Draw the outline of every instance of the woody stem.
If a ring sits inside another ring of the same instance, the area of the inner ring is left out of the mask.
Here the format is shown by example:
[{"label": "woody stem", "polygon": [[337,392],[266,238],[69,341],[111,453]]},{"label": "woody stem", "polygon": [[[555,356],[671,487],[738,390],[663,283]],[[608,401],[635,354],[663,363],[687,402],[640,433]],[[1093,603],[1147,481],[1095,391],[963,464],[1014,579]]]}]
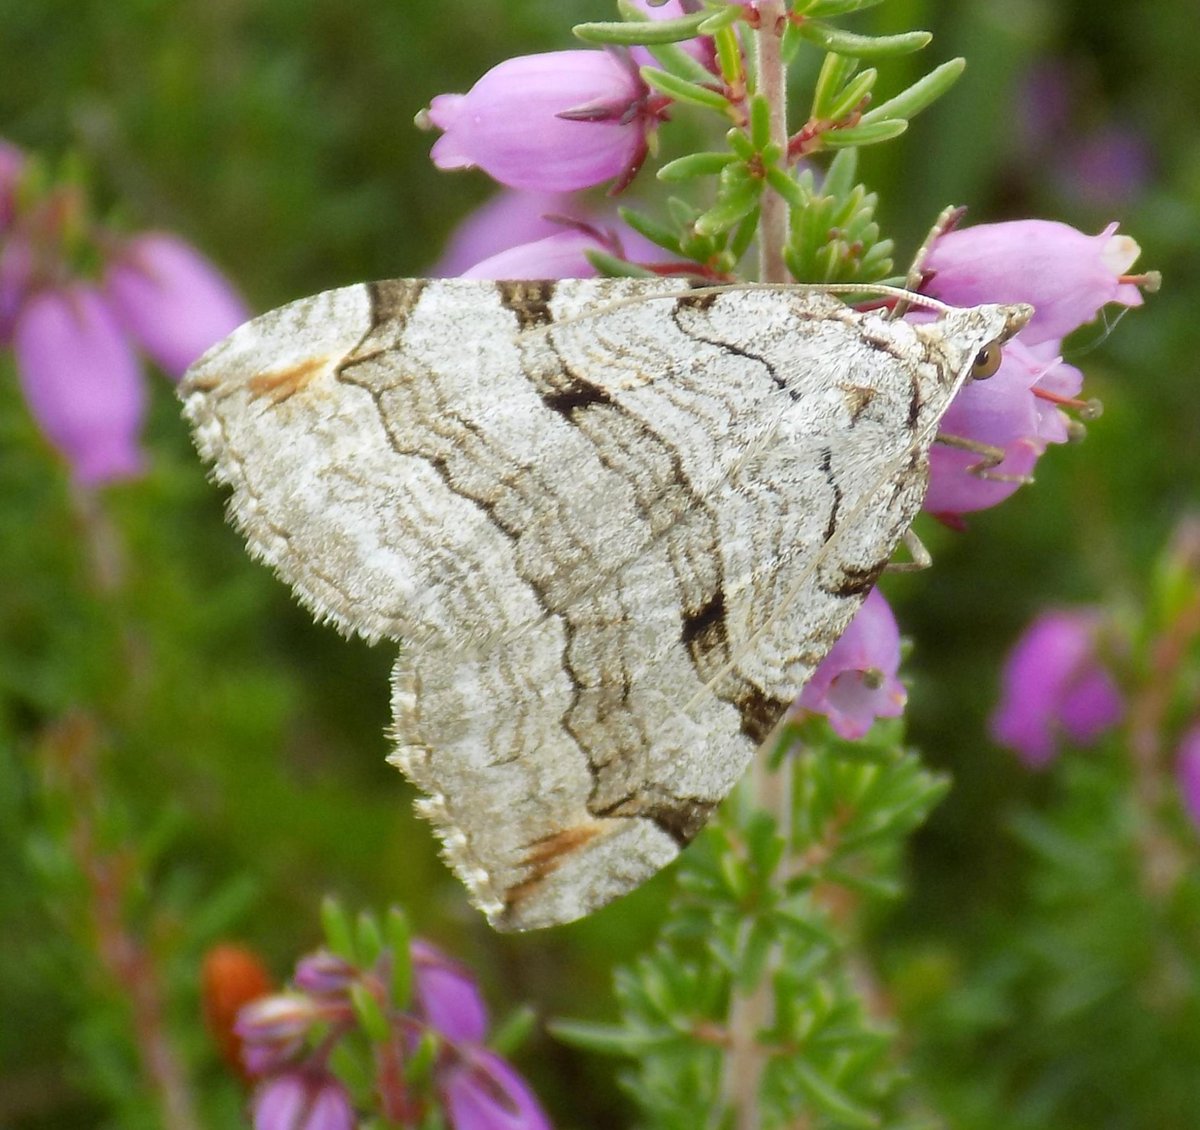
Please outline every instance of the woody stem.
[{"label": "woody stem", "polygon": [[[785,154],[788,147],[787,97],[787,70],[782,57],[782,34],[786,13],[782,0],[764,0],[757,6],[760,22],[754,34],[754,45],[758,94],[766,100],[770,109],[770,140]],[[786,200],[767,183],[763,187],[758,233],[760,282],[787,282],[789,278],[783,254],[788,234],[788,208]]]}]

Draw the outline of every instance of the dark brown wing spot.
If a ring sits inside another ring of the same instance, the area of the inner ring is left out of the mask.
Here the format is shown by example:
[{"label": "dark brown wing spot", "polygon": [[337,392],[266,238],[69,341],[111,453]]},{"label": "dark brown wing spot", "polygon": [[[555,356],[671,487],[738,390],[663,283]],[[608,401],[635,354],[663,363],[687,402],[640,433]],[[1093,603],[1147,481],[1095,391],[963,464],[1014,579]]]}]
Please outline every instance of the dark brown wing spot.
[{"label": "dark brown wing spot", "polygon": [[761,744],[772,731],[791,703],[771,698],[756,687],[748,687],[733,701],[741,717],[741,730],[756,743]]},{"label": "dark brown wing spot", "polygon": [[247,383],[252,399],[268,398],[273,405],[278,405],[303,390],[318,376],[329,367],[330,361],[329,357],[313,357],[283,369],[266,371],[255,375]]}]

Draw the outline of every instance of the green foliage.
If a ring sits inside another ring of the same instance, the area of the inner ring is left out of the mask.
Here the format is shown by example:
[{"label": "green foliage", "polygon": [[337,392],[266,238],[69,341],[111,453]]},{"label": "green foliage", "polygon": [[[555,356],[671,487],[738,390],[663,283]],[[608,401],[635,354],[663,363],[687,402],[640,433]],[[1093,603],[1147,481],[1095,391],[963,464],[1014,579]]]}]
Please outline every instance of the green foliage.
[{"label": "green foliage", "polygon": [[865,980],[863,929],[900,890],[899,875],[905,839],[944,793],[947,783],[921,768],[918,758],[896,746],[897,727],[878,727],[873,737],[854,744],[837,741],[821,723],[788,728],[780,744],[774,786],[780,793],[777,816],[757,808],[750,787],[742,786],[685,857],[678,874],[678,891],[654,948],[614,978],[622,1015],[620,1025],[559,1021],[553,1028],[558,1037],[588,1049],[636,1058],[636,1067],[621,1077],[651,1126],[733,1125],[755,1071],[761,1075],[761,1126],[805,1125],[831,1129],[895,1126],[907,1106],[890,1024],[878,1016],[877,994]]}]

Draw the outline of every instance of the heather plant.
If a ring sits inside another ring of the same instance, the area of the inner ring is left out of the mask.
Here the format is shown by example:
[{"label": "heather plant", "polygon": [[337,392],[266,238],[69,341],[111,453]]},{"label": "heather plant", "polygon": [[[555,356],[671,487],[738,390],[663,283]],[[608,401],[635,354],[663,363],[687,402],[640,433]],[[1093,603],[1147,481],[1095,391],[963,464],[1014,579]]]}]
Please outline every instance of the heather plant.
[{"label": "heather plant", "polygon": [[[41,1059],[70,1065],[68,1098],[13,1099],[19,1124],[337,1130],[358,1126],[507,1130],[550,1126],[785,1127],[1185,1128],[1200,1102],[1196,859],[1200,820],[1200,555],[1187,493],[1170,499],[1175,535],[1157,557],[1079,585],[1049,555],[1085,560],[1088,468],[1105,430],[1154,407],[1105,372],[1107,415],[1081,450],[1048,450],[1082,438],[1101,408],[1079,350],[1158,285],[1114,215],[1086,215],[1083,228],[1044,217],[986,223],[986,202],[951,198],[963,183],[950,163],[915,159],[933,188],[899,240],[888,237],[887,153],[933,103],[953,104],[964,59],[918,68],[931,36],[861,15],[878,0],[619,0],[610,20],[579,24],[576,46],[488,57],[463,93],[430,92],[418,119],[449,195],[472,168],[498,188],[437,250],[426,240],[389,271],[500,279],[670,275],[686,286],[797,282],[841,288],[848,302],[924,317],[884,288],[902,286],[951,305],[1028,301],[1037,313],[947,413],[918,530],[934,551],[933,571],[885,577],[805,688],[780,734],[672,872],[578,926],[508,941],[490,937],[432,858],[429,830],[407,819],[402,782],[354,753],[381,758],[381,717],[361,704],[387,677],[370,654],[318,640],[227,539],[165,397],[145,382],[139,354],[172,379],[248,314],[241,298],[209,260],[161,220],[145,231],[117,206],[102,220],[81,165],[0,143],[0,339],[8,353],[4,474],[13,598],[0,623],[6,813],[0,831],[13,872],[0,882],[16,959],[0,981],[13,1003],[0,1048],[0,1098]],[[1046,167],[1046,208],[1074,192],[1107,207],[1136,200],[1150,163],[1125,128],[1070,130],[1080,99],[1050,82],[1066,70],[1033,66],[1020,100],[1025,162]],[[938,577],[971,554],[1002,558],[1019,599]],[[263,121],[316,116],[282,68]],[[1015,508],[1045,532],[1035,552],[991,523]],[[335,899],[316,907],[329,887],[405,908],[351,917]],[[967,636],[901,638],[912,606]],[[937,679],[937,651],[978,675],[973,715],[952,670]],[[936,813],[965,791],[975,807],[952,835]],[[349,280],[313,272],[280,297]],[[214,194],[248,192],[252,161]],[[919,875],[941,876],[905,903],[913,859]],[[947,734],[970,754],[952,765],[937,741]],[[511,1016],[494,1025],[480,981]],[[1006,635],[989,622],[992,602],[1004,603]],[[1141,436],[1126,441],[1126,457],[1149,459]],[[910,693],[923,754],[908,735]],[[1012,769],[984,737],[1018,755]]]}]

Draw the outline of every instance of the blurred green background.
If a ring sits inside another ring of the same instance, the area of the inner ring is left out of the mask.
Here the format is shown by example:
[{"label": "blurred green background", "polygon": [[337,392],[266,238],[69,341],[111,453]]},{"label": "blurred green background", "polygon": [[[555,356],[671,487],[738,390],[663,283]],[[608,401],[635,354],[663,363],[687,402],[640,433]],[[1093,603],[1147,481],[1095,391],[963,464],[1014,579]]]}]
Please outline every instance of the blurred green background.
[{"label": "blurred green background", "polygon": [[[96,592],[79,504],[25,413],[7,355],[0,373],[0,1126],[40,1128],[102,1125],[105,1084],[117,1095],[132,1069],[120,1040],[121,1007],[89,960],[79,885],[55,854],[73,812],[43,781],[38,753],[46,728],[75,710],[95,718],[103,751],[102,835],[141,844],[160,837],[129,915],[145,925],[172,987],[173,1017],[216,1113],[236,1109],[236,1091],[204,1044],[193,988],[201,952],[218,936],[238,936],[262,950],[279,978],[318,937],[317,903],[330,890],[354,905],[404,905],[418,930],[477,967],[498,1013],[525,999],[547,1014],[609,1016],[609,970],[653,936],[669,878],[580,924],[528,938],[494,936],[438,861],[430,831],[410,814],[411,789],[385,762],[390,655],[313,625],[269,572],[248,560],[193,452],[169,384],[155,381],[148,476],[105,496],[127,575],[115,595]],[[923,55],[885,66],[883,95],[934,63],[961,53],[969,60],[964,80],[899,141],[864,155],[862,172],[904,262],[945,203],[969,204],[971,221],[1043,215],[1095,232],[1114,219],[1144,247],[1139,266],[1163,271],[1164,289],[1105,338],[1099,323],[1082,331],[1068,353],[1107,408],[1082,447],[1053,449],[1039,466],[1038,482],[958,534],[927,525],[935,569],[888,585],[910,639],[911,740],[957,784],[915,846],[912,895],[880,941],[885,965],[929,937],[971,938],[1002,912],[1024,864],[1005,823],[1015,803],[1044,804],[1051,788],[988,743],[984,731],[1002,655],[1028,617],[1044,604],[1138,596],[1156,554],[1198,496],[1200,401],[1195,390],[1200,318],[1200,95],[1195,0],[1147,4],[890,0],[852,24],[872,33],[928,26],[936,38]],[[570,46],[571,23],[611,16],[607,0],[0,0],[0,134],[31,152],[81,157],[99,207],[130,226],[174,229],[218,261],[256,310],[362,278],[421,274],[455,224],[490,192],[482,174],[439,175],[411,118],[437,92],[463,89],[505,56]],[[608,1069],[538,1036],[522,1062],[562,1125],[617,1126],[628,1119]]]}]

